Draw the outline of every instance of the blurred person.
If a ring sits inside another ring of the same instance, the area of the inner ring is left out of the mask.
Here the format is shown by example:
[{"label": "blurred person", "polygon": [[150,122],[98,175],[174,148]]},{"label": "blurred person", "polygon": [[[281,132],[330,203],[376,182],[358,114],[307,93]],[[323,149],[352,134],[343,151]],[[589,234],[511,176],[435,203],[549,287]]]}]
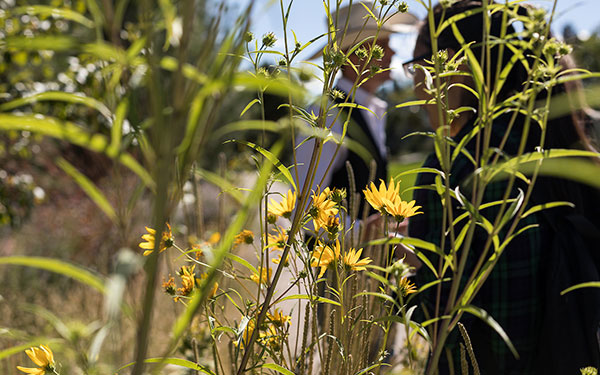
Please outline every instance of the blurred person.
[{"label": "blurred person", "polygon": [[[521,221],[517,229],[530,225],[536,226],[516,236],[506,247],[488,278],[470,304],[482,308],[502,327],[516,348],[520,358],[514,356],[497,332],[481,319],[465,313],[460,320],[470,336],[473,349],[482,374],[522,375],[529,374],[576,374],[583,367],[600,365],[600,354],[597,336],[600,319],[600,296],[597,288],[580,289],[560,297],[560,291],[580,282],[600,280],[598,269],[600,254],[600,192],[594,188],[570,180],[541,176],[537,180],[529,202],[529,206],[558,201],[572,202],[574,207],[565,206],[552,208],[530,215]],[[561,148],[595,151],[586,132],[584,111],[573,109],[569,114],[548,120],[543,149]],[[502,150],[506,157],[516,156],[523,134],[526,140],[525,153],[534,152],[540,143],[541,130],[533,121],[526,135],[523,115],[518,115],[513,126],[509,125],[512,113],[506,113],[493,120],[489,147],[500,147],[506,137]],[[425,214],[411,218],[408,235],[441,245],[443,210],[439,194],[434,190],[416,189],[413,196]],[[414,77],[415,93],[419,99],[431,99],[424,87],[425,73],[414,64],[428,65],[434,55],[427,18],[419,32],[412,60],[403,65]],[[437,105],[426,105],[433,130],[448,123],[450,137],[457,144],[480,123],[474,112],[464,112],[452,121],[439,119]],[[417,294],[424,320],[449,313],[449,281]],[[473,13],[455,23],[467,43],[471,42],[474,55],[481,60],[484,23],[482,13]],[[450,167],[450,188],[458,188],[470,199],[472,189],[464,187],[480,165],[474,166],[462,152]],[[439,374],[458,373],[461,364],[459,346],[462,341],[455,328],[447,340],[439,364]],[[436,26],[453,16],[483,7],[481,1],[458,0],[446,8],[439,4],[434,8],[434,21]],[[521,91],[529,78],[522,64],[516,63],[499,93],[498,103]],[[481,255],[489,236],[485,230],[476,228],[461,282],[462,289]],[[479,108],[478,99],[466,90],[456,87],[449,90],[448,101],[449,110],[467,106]],[[450,59],[464,46],[457,40],[451,27],[447,27],[438,37],[438,51],[446,50]],[[488,184],[481,203],[501,201],[508,186],[507,179]],[[501,56],[497,45],[491,47],[492,78],[498,62],[504,67],[513,56],[507,47]],[[488,15],[491,39],[501,36],[503,11]],[[415,276],[419,287],[437,279],[427,267],[421,267]],[[553,95],[568,93],[570,100],[577,95],[572,84],[559,84],[553,88]],[[435,174],[419,173],[416,186],[435,186]],[[483,146],[483,137],[472,137],[465,149],[473,155]],[[471,77],[455,76],[443,81],[448,85],[459,83],[474,87]],[[422,166],[442,170],[436,154],[431,154]],[[517,179],[510,193],[511,198],[517,197],[519,189],[527,192],[527,186]],[[484,216],[493,223],[498,211],[497,206],[481,211]],[[563,69],[572,67],[568,55],[561,60]],[[439,257],[431,253],[426,253],[432,264],[438,265]],[[520,15],[528,15],[531,8],[516,6]],[[469,72],[469,65],[465,61],[458,69]],[[453,207],[454,219],[463,212]],[[509,24],[506,34],[510,35],[516,31]],[[436,296],[440,296],[439,311],[436,306]],[[536,99],[542,99],[548,94],[541,92]],[[455,276],[450,270],[442,277]],[[506,233],[504,228],[500,233],[501,241]],[[497,82],[491,81],[491,91]]]},{"label": "blurred person", "polygon": [[[377,34],[377,22],[368,14],[365,6],[377,14],[379,8],[370,1],[362,1],[340,8],[337,14],[337,25],[341,25],[336,34],[338,46],[343,53],[347,54],[350,48],[369,37],[362,45],[363,51],[368,51],[377,35],[375,57],[382,52],[382,56],[368,61],[359,57],[356,52],[350,55],[349,59],[361,76],[347,63],[341,67],[341,76],[337,81],[334,92],[338,94],[333,100],[337,103],[355,103],[368,109],[353,108],[350,114],[346,138],[359,144],[368,152],[370,159],[366,160],[354,151],[341,146],[336,156],[337,145],[333,142],[328,142],[323,145],[319,163],[310,190],[317,191],[318,186],[322,192],[326,187],[345,189],[350,202],[350,179],[346,165],[348,162],[352,168],[355,192],[360,194],[361,199],[357,199],[356,218],[363,218],[364,198],[362,191],[370,181],[388,180],[385,123],[385,116],[388,104],[375,96],[376,91],[385,83],[390,80],[390,64],[395,51],[389,46],[390,36],[394,33],[406,33],[415,31],[418,20],[413,14],[399,12],[388,18]],[[299,179],[299,189],[303,186],[308,170],[315,141],[299,137],[296,157]],[[326,125],[334,134],[342,135],[344,123],[348,118],[349,108],[338,107],[326,113]],[[362,81],[370,75],[370,66],[377,66],[378,73],[372,74],[368,80]],[[319,108],[313,107],[308,110],[318,114]],[[322,56],[321,50],[310,59]],[[374,171],[370,169],[373,161],[375,166]],[[333,159],[332,166],[328,169],[329,164]],[[345,34],[343,28],[347,24]]]}]

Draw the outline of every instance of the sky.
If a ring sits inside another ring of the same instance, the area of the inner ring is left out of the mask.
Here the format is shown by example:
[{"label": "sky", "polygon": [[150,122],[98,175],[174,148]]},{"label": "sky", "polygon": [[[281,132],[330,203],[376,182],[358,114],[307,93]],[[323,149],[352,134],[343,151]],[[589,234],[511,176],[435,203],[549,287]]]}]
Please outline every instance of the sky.
[{"label": "sky", "polygon": [[[600,13],[600,0],[558,0],[556,14],[552,29],[556,35],[560,35],[565,25],[570,24],[580,36],[584,37],[597,29],[600,24],[598,17]],[[290,14],[289,29],[294,31],[298,39],[302,44],[326,31],[323,0],[294,0]],[[242,7],[250,1],[254,1],[251,29],[259,39],[266,32],[274,32],[279,40],[274,48],[283,50],[282,36],[283,36],[280,4],[280,0],[225,0],[230,4]],[[402,83],[406,80],[401,68],[402,62],[411,58],[416,35],[402,35],[391,37],[391,47],[397,52],[392,61],[392,78]],[[426,13],[425,9],[414,0],[406,0],[410,11],[421,19]],[[318,42],[306,48],[298,58],[307,59],[323,46],[324,42]],[[546,0],[532,0],[526,2],[550,9],[554,1]],[[284,6],[288,5],[290,0],[283,0]],[[293,45],[293,36],[290,35],[291,45]]]}]

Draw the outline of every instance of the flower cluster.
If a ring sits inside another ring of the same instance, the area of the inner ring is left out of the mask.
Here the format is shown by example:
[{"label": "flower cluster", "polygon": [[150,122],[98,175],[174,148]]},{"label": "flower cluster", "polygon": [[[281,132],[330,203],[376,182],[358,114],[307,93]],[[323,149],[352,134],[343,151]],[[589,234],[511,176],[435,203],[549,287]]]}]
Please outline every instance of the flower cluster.
[{"label": "flower cluster", "polygon": [[317,192],[313,192],[312,199],[312,205],[309,210],[309,214],[312,218],[315,231],[318,231],[322,228],[326,228],[330,225],[335,224],[335,219],[333,222],[331,218],[338,214],[338,210],[336,207],[336,202],[330,198],[332,193],[328,186],[321,193]]},{"label": "flower cluster", "polygon": [[[274,313],[267,312],[267,316],[268,322],[261,325],[257,342],[261,346],[266,347],[274,351],[279,351],[281,348],[281,343],[285,337],[286,327],[291,321],[291,316],[285,315],[278,309],[275,309]],[[254,331],[256,324],[254,319],[248,321],[246,326],[239,336],[238,341],[234,343],[237,346],[243,350],[248,343]]]},{"label": "flower cluster", "polygon": [[417,210],[422,206],[415,206],[415,201],[406,202],[401,199],[399,191],[400,186],[400,182],[396,183],[392,177],[387,187],[382,179],[378,189],[372,181],[369,187],[363,191],[366,199],[372,207],[383,215],[391,215],[396,221],[401,222],[406,218],[422,213]]},{"label": "flower cluster", "polygon": [[[199,278],[196,277],[195,268],[195,264],[190,267],[186,266],[182,266],[178,273],[181,280],[181,287],[177,288],[173,277],[169,277],[168,281],[163,282],[162,287],[165,292],[173,297],[175,302],[177,302],[183,298],[189,297],[192,292],[200,286],[207,277],[206,273],[201,274]],[[219,284],[215,281],[208,294],[208,298],[213,298],[217,292]]]},{"label": "flower cluster", "polygon": [[319,278],[323,276],[326,270],[331,266],[335,266],[338,261],[341,260],[343,265],[354,271],[366,270],[365,266],[373,261],[369,258],[360,259],[363,249],[357,250],[353,248],[350,249],[342,255],[341,252],[341,246],[339,240],[336,240],[334,244],[330,245],[325,245],[320,242],[315,247],[311,257],[311,267],[320,267]]}]

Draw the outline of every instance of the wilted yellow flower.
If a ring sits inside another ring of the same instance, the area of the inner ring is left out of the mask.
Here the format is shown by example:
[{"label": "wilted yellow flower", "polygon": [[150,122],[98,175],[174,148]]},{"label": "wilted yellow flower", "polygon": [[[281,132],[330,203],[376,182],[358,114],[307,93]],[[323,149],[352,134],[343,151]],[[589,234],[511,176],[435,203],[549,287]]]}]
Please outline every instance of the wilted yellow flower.
[{"label": "wilted yellow flower", "polygon": [[[143,255],[146,256],[152,253],[155,246],[155,242],[156,230],[148,227],[144,227],[148,233],[141,236],[141,238],[146,242],[141,242],[139,245],[140,248],[145,249]],[[163,232],[159,248],[159,252],[161,252],[172,246],[174,242],[170,225],[166,222],[167,231]]]},{"label": "wilted yellow flower", "polygon": [[44,345],[40,345],[39,347],[32,347],[24,352],[28,355],[28,356],[39,368],[29,368],[18,366],[17,365],[17,369],[25,373],[37,375],[43,375],[47,373],[53,373],[55,364],[53,354],[51,350],[48,346]]},{"label": "wilted yellow flower", "polygon": [[312,201],[312,205],[308,213],[313,217],[313,224],[316,232],[322,227],[326,227],[329,221],[330,221],[330,217],[334,216],[338,213],[338,209],[335,207],[336,203],[328,197],[332,194],[328,186],[321,193],[317,192],[313,192]]},{"label": "wilted yellow flower", "polygon": [[386,187],[385,183],[382,179],[378,190],[375,184],[372,181],[369,187],[363,191],[366,199],[371,206],[378,211],[383,214],[387,214],[386,208],[386,204],[393,203],[400,199],[399,193],[400,183],[398,181],[397,185],[392,177],[390,180],[389,186]]},{"label": "wilted yellow flower", "polygon": [[401,278],[398,284],[398,288],[401,294],[405,297],[417,291],[416,288],[415,284],[410,282],[407,277],[402,277],[404,278]]},{"label": "wilted yellow flower", "polygon": [[393,216],[396,221],[400,222],[404,221],[404,219],[418,214],[422,214],[424,212],[417,212],[422,206],[415,206],[415,200],[408,202],[399,199],[395,202],[391,203],[386,202],[385,210],[392,216]]},{"label": "wilted yellow flower", "polygon": [[[212,287],[208,294],[209,299],[210,298],[214,298],[218,290],[219,285],[218,282],[215,282]],[[199,276],[201,280],[205,280],[207,278],[208,274],[207,273],[203,273]]]},{"label": "wilted yellow flower", "polygon": [[280,327],[286,324],[291,322],[291,316],[285,315],[278,309],[276,308],[273,315],[269,312],[267,312],[267,316],[270,321],[274,324]]},{"label": "wilted yellow flower", "polygon": [[176,287],[174,282],[174,278],[170,276],[168,281],[166,281],[162,283],[162,287],[165,292],[166,293],[172,296],[175,295],[176,291]]},{"label": "wilted yellow flower", "polygon": [[254,240],[254,236],[252,231],[248,230],[242,230],[239,234],[235,236],[234,244],[252,244]]},{"label": "wilted yellow flower", "polygon": [[321,267],[320,272],[318,276],[320,278],[325,272],[330,264],[334,263],[336,261],[340,258],[340,243],[338,239],[333,247],[327,245],[323,245],[320,241],[313,251],[311,259],[311,267]]},{"label": "wilted yellow flower", "polygon": [[361,259],[359,258],[362,253],[363,249],[359,249],[357,252],[353,247],[349,251],[344,254],[343,259],[343,263],[348,266],[355,271],[361,271],[366,269],[365,266],[373,261],[369,257]]},{"label": "wilted yellow flower", "polygon": [[291,214],[294,209],[296,201],[296,192],[292,192],[292,190],[288,190],[286,197],[285,196],[279,204],[272,199],[271,198],[268,208],[268,213],[272,215],[279,216],[286,218],[290,218]]},{"label": "wilted yellow flower", "polygon": [[194,288],[196,279],[194,270],[196,265],[192,265],[191,267],[183,266],[182,267],[179,273],[180,277],[181,277],[182,287],[177,289],[180,295],[187,296],[191,293]]},{"label": "wilted yellow flower", "polygon": [[251,280],[258,284],[260,283],[267,284],[271,278],[272,272],[271,268],[262,267],[261,276],[259,279],[258,273],[254,273],[250,276]]},{"label": "wilted yellow flower", "polygon": [[203,253],[202,245],[200,244],[193,244],[192,247],[192,249],[195,253],[195,259],[198,260],[202,257]]}]

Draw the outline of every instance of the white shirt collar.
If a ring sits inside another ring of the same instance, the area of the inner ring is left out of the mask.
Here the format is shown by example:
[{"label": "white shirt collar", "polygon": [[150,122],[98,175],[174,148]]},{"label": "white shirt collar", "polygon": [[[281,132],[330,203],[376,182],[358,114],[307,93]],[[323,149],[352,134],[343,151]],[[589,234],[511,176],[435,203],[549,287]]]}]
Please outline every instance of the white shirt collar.
[{"label": "white shirt collar", "polygon": [[[355,95],[355,102],[364,106],[372,110],[376,114],[378,118],[382,117],[386,111],[388,106],[386,102],[378,98],[360,87],[357,87]],[[341,90],[349,94],[351,93],[354,82],[351,81],[345,77],[341,77],[338,81],[336,86]]]}]

